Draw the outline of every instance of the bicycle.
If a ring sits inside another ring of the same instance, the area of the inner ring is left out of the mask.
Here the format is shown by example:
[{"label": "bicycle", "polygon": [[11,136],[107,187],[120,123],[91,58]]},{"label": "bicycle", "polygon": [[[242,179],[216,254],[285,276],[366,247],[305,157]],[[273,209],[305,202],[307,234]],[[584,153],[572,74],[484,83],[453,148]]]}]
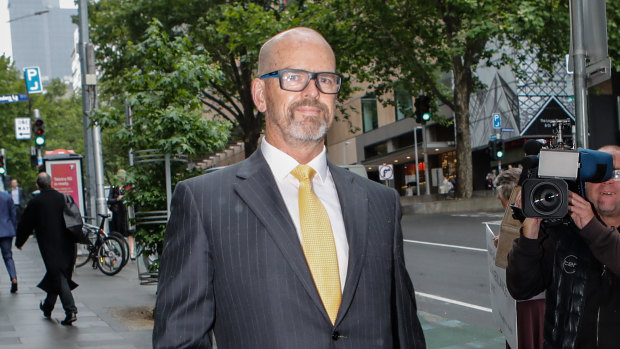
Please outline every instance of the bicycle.
[{"label": "bicycle", "polygon": [[88,239],[88,243],[81,247],[76,257],[76,268],[86,265],[91,259],[93,269],[99,269],[103,274],[111,276],[117,274],[123,268],[126,263],[126,257],[122,242],[116,237],[107,235],[104,230],[105,220],[111,215],[98,214],[102,219],[99,227],[84,222],[83,229]]}]

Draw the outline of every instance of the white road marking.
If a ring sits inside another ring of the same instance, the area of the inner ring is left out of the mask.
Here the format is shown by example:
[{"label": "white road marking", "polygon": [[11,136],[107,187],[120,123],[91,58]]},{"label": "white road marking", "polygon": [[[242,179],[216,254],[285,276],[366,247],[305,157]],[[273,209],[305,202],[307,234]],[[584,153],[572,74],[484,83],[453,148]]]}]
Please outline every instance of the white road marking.
[{"label": "white road marking", "polygon": [[493,309],[489,308],[480,306],[468,303],[455,300],[447,298],[420,292],[415,292],[416,295],[422,297],[428,298],[445,302],[470,308],[491,313]]},{"label": "white road marking", "polygon": [[434,246],[459,249],[474,251],[479,252],[487,252],[487,249],[476,248],[463,246],[453,245],[444,244],[428,242],[404,239],[403,241],[410,243],[417,244]]}]

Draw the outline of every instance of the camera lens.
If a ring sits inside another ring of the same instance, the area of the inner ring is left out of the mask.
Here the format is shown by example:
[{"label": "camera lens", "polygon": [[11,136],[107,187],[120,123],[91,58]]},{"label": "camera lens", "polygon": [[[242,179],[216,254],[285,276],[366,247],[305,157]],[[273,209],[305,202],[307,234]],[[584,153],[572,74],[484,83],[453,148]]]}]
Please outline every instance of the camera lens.
[{"label": "camera lens", "polygon": [[536,186],[532,191],[532,198],[533,208],[537,211],[542,214],[547,214],[552,213],[558,210],[562,203],[562,193],[559,187],[557,187],[554,183],[544,182]]}]

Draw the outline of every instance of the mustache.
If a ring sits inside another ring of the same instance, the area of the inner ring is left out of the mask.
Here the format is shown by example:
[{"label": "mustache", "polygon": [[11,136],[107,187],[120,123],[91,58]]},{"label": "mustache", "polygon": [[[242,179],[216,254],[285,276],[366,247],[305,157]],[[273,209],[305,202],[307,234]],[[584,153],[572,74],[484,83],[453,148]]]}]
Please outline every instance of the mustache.
[{"label": "mustache", "polygon": [[326,105],[314,99],[302,99],[304,100],[297,101],[290,105],[289,110],[291,116],[293,112],[296,108],[306,106],[314,107],[319,109],[322,113],[326,114],[328,113],[328,109]]}]

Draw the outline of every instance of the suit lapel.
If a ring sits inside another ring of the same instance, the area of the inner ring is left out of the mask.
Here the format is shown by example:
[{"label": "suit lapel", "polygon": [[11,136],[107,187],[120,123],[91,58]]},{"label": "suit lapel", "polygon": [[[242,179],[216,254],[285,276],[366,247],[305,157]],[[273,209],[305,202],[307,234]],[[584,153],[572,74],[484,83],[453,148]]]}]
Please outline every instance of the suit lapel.
[{"label": "suit lapel", "polygon": [[368,199],[366,190],[356,182],[362,178],[356,178],[357,175],[329,163],[329,167],[337,190],[342,212],[349,248],[349,259],[347,275],[337,322],[340,322],[351,304],[360,278],[362,268],[366,254],[366,250],[368,223]]},{"label": "suit lapel", "polygon": [[278,247],[316,306],[324,313],[325,319],[329,320],[315,286],[304,256],[302,248],[294,225],[274,179],[271,171],[260,150],[258,150],[241,165],[237,175],[241,180],[234,185],[235,191],[265,227],[274,242]]}]

